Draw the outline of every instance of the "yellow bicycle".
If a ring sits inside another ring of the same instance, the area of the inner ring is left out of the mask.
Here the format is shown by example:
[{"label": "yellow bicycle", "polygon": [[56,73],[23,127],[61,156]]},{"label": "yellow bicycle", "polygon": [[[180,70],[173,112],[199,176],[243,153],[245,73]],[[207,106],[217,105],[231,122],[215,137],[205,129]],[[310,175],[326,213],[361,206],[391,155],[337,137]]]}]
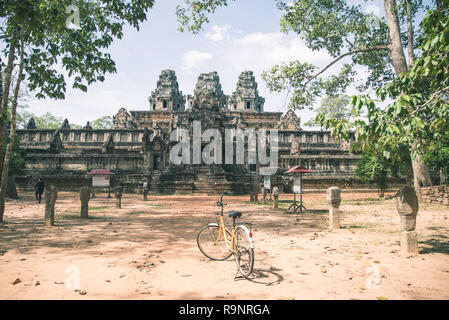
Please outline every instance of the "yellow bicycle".
[{"label": "yellow bicycle", "polygon": [[219,217],[218,223],[210,223],[201,229],[197,236],[197,243],[200,251],[207,257],[212,260],[221,261],[228,259],[232,255],[234,255],[238,270],[246,279],[253,272],[254,262],[254,247],[252,237],[252,224],[248,223],[237,223],[234,221],[242,216],[242,212],[231,211],[229,217],[233,219],[233,223],[231,232],[226,229],[225,223],[223,217],[223,209],[227,204],[223,202],[223,198],[224,192],[217,203],[220,211],[216,213]]}]

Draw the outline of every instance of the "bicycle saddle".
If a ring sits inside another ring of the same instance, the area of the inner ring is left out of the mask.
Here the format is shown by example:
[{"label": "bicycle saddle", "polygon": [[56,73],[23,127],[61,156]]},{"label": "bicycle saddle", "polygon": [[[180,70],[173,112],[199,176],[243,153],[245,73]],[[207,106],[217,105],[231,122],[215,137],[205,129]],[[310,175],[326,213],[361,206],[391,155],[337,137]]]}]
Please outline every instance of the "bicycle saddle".
[{"label": "bicycle saddle", "polygon": [[229,215],[229,217],[234,218],[238,218],[242,216],[242,213],[240,212],[235,211],[231,211]]}]

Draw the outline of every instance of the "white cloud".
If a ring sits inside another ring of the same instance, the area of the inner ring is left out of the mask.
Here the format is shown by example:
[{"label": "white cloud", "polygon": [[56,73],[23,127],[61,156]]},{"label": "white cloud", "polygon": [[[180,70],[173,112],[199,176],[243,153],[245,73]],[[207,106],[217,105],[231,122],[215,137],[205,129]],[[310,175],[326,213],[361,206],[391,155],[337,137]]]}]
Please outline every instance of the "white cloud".
[{"label": "white cloud", "polygon": [[205,33],[205,37],[212,40],[213,41],[217,42],[222,41],[229,38],[230,37],[228,33],[230,27],[229,25],[225,25],[221,27],[217,26],[211,26],[212,32],[209,32]]},{"label": "white cloud", "polygon": [[235,56],[234,59],[238,68],[244,65],[251,65],[262,66],[267,69],[275,64],[292,61],[297,59],[303,62],[316,63],[325,61],[329,61],[330,57],[325,51],[313,51],[306,47],[302,40],[295,36],[287,35],[279,32],[273,33],[264,33],[258,32],[248,34],[240,38],[233,40]]},{"label": "white cloud", "polygon": [[265,97],[267,102],[265,108],[266,111],[284,111],[285,107],[285,92],[279,93],[273,93],[269,91],[261,77],[262,72],[268,70],[275,65],[285,63],[296,60],[311,63],[319,67],[321,67],[333,60],[325,51],[313,51],[306,47],[305,43],[297,35],[278,32],[255,32],[244,34],[234,34],[228,40],[220,42],[217,48],[213,47],[214,61],[208,64],[213,70],[216,65],[221,66],[227,66],[222,68],[224,79],[233,79],[228,83],[223,82],[223,89],[228,91],[227,95],[235,89],[236,75],[245,70],[249,70],[253,71],[257,81],[260,94]]},{"label": "white cloud", "polygon": [[214,56],[210,53],[193,50],[191,51],[187,51],[184,55],[182,59],[183,62],[181,68],[187,71],[193,71],[191,70],[196,69],[199,67],[205,62],[212,59],[213,57]]}]

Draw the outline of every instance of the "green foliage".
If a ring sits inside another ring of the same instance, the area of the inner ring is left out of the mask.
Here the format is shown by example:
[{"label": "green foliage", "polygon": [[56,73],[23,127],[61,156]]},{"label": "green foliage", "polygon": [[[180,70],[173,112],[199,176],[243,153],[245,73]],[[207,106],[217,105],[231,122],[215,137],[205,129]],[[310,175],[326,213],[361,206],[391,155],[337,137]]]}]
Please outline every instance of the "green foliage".
[{"label": "green foliage", "polygon": [[449,134],[447,131],[444,137],[444,139],[432,142],[429,148],[427,153],[424,154],[423,159],[426,164],[432,169],[440,173],[443,181],[439,181],[442,183],[446,183],[447,185],[447,180],[449,172]]},{"label": "green foliage", "polygon": [[394,177],[398,178],[399,165],[391,160],[378,155],[375,153],[370,154],[364,154],[361,160],[358,162],[356,172],[355,170],[356,175],[360,177],[362,181],[367,182],[375,182],[379,189],[379,195],[381,198],[384,197],[385,192],[388,186],[388,179]]},{"label": "green foliage", "polygon": [[[62,100],[65,96],[66,82],[64,74],[59,70],[63,69],[73,80],[72,87],[85,91],[90,84],[97,81],[104,81],[105,74],[116,72],[115,64],[106,50],[115,38],[120,39],[123,35],[123,29],[126,23],[137,29],[142,21],[146,20],[146,13],[153,5],[153,0],[135,0],[131,1],[119,0],[82,0],[75,2],[71,0],[5,0],[0,3],[0,18],[6,21],[0,29],[3,34],[11,35],[13,26],[19,26],[23,32],[26,47],[25,58],[25,65],[26,81],[30,90],[35,92],[36,97],[41,98],[48,97]],[[65,11],[72,5],[76,5],[79,10],[80,22],[80,29],[68,29],[66,23],[71,15]],[[4,40],[3,53],[8,52],[12,39],[8,36]]]},{"label": "green foliage", "polygon": [[63,118],[62,117],[58,117],[49,112],[47,112],[41,116],[33,116],[34,120],[35,120],[36,126],[39,129],[57,129],[61,126],[63,122]]},{"label": "green foliage", "polygon": [[113,124],[113,120],[111,116],[104,116],[90,122],[91,125],[93,129],[109,129],[111,128]]},{"label": "green foliage", "polygon": [[[380,19],[364,12],[364,8],[359,5],[352,5],[347,1],[323,1],[298,0],[290,2],[278,1],[278,7],[284,12],[281,21],[281,29],[285,32],[295,32],[303,39],[307,47],[315,51],[324,50],[334,59],[324,68],[318,71],[317,67],[297,61],[276,66],[262,74],[263,79],[269,83],[269,89],[275,91],[276,86],[292,90],[292,95],[289,107],[296,109],[313,106],[321,95],[333,96],[344,94],[350,85],[355,84],[355,66],[362,66],[366,68],[369,74],[366,81],[358,86],[359,90],[366,90],[370,88],[378,88],[393,79],[392,61],[387,46],[389,42],[388,35],[388,28],[384,19]],[[340,70],[336,75],[326,76],[327,69],[344,59],[350,60],[340,66]],[[296,66],[308,66],[308,68],[300,68]]]},{"label": "green foliage", "polygon": [[[38,116],[33,113],[26,110],[27,106],[21,106],[18,111],[17,115],[18,127],[24,129],[30,118],[34,118],[36,125],[37,129],[56,129],[60,127],[63,122],[63,118],[56,116],[50,112],[46,112],[44,115]],[[93,129],[109,129],[113,126],[113,121],[111,116],[104,116],[97,119],[90,121],[90,125],[91,125]],[[71,129],[82,129],[84,126],[74,123],[70,123]]]},{"label": "green foliage", "polygon": [[227,0],[185,0],[185,7],[178,5],[176,11],[177,19],[180,25],[179,24],[178,30],[182,32],[187,31],[185,30],[195,33],[195,34],[202,30],[204,24],[209,23],[208,15],[213,14],[218,7],[223,6],[227,6],[228,2]]},{"label": "green foliage", "polygon": [[[351,110],[349,105],[351,100],[349,96],[345,95],[339,96],[328,96],[323,99],[320,106],[314,109],[315,113],[322,114],[325,118],[338,119],[348,118],[352,115]],[[303,124],[310,127],[314,126],[319,125],[319,122],[314,118]]]},{"label": "green foliage", "polygon": [[[365,6],[352,4],[352,1],[334,1],[326,0],[322,1],[304,0],[284,1],[276,0],[277,5],[283,14],[280,22],[282,32],[295,32],[303,39],[307,47],[315,51],[324,50],[335,60],[319,72],[316,66],[298,60],[277,65],[261,74],[271,91],[278,92],[286,90],[291,93],[290,108],[299,109],[313,106],[319,97],[325,95],[332,96],[344,94],[350,85],[355,84],[355,67],[363,66],[368,70],[368,76],[365,82],[358,85],[358,89],[365,91],[371,88],[377,89],[394,79],[394,74],[391,55],[389,49],[389,29],[384,18],[379,18],[365,12]],[[203,25],[209,21],[207,15],[214,12],[217,7],[227,5],[228,1],[224,0],[207,0],[195,1],[185,0],[186,6],[178,9],[177,13],[181,31],[187,30],[196,33],[202,29]],[[412,1],[412,14],[415,19],[424,7],[421,0]],[[332,66],[336,66],[343,59],[351,59],[340,66],[340,70],[336,75],[326,76],[325,72]],[[405,22],[406,16],[406,6],[403,0],[398,8],[400,22]],[[402,32],[402,41],[405,48],[407,44],[406,32]]]},{"label": "green foliage", "polygon": [[318,119],[325,128],[331,128],[335,135],[346,138],[348,131],[354,131],[362,149],[374,149],[382,151],[384,157],[396,160],[404,157],[403,146],[411,146],[412,158],[419,154],[427,152],[433,143],[444,140],[444,136],[449,130],[449,105],[448,101],[449,79],[449,0],[444,0],[443,10],[431,10],[421,24],[423,32],[420,41],[420,47],[421,53],[410,70],[382,88],[377,91],[379,98],[384,101],[389,98],[395,101],[383,108],[377,105],[377,101],[365,96],[354,97],[352,102],[353,108],[352,112],[356,117],[365,108],[367,112],[367,120],[359,119],[354,121],[329,119],[322,117]]},{"label": "green foliage", "polygon": [[27,123],[28,123],[29,119],[35,116],[34,114],[25,109],[29,107],[26,105],[19,105],[17,109],[16,119],[17,127],[20,128],[25,128]]},{"label": "green foliage", "polygon": [[[11,160],[10,162],[8,174],[13,176],[22,174],[24,170],[26,165],[25,160],[26,152],[23,150],[19,148],[20,142],[17,136],[16,138],[13,147],[11,155]],[[4,151],[3,154],[3,158],[5,154],[5,152]]]}]

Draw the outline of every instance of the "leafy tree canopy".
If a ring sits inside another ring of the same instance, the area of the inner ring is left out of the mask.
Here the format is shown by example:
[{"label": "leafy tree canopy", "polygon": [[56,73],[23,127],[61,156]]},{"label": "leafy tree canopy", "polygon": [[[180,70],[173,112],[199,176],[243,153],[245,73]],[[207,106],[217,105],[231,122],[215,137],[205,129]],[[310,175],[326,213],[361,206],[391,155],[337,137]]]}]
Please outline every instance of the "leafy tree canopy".
[{"label": "leafy tree canopy", "polygon": [[[61,126],[63,122],[63,118],[56,116],[50,112],[46,112],[46,113],[40,116],[26,110],[28,106],[21,106],[18,115],[18,127],[24,129],[29,121],[32,117],[35,121],[36,127],[39,129],[57,129]],[[110,129],[113,123],[111,116],[105,116],[89,121],[89,122],[93,129]],[[82,129],[84,126],[74,123],[69,123],[72,129]]]},{"label": "leafy tree canopy", "polygon": [[[25,70],[28,87],[35,92],[36,97],[41,98],[47,97],[61,99],[65,98],[66,84],[66,74],[73,79],[73,87],[85,91],[90,84],[97,81],[103,81],[106,73],[112,73],[116,72],[115,64],[110,55],[106,50],[115,38],[121,39],[123,35],[123,27],[128,24],[138,29],[141,22],[145,20],[147,12],[153,5],[154,0],[135,0],[131,1],[119,0],[84,0],[80,1],[66,0],[5,0],[0,2],[0,18],[7,22],[0,28],[0,32],[4,37],[5,46],[3,50],[6,56],[12,42],[15,41],[13,29],[18,27],[23,33],[26,48],[25,59]],[[79,28],[68,28],[69,22],[73,21],[75,26],[79,15]]]},{"label": "leafy tree canopy", "polygon": [[[350,106],[351,98],[346,95],[341,95],[339,96],[328,96],[323,99],[320,106],[314,109],[315,112],[319,114],[324,114],[328,118],[337,119],[348,118],[352,115]],[[314,126],[319,125],[315,118],[308,120],[304,125],[307,126]]]},{"label": "leafy tree canopy", "polygon": [[324,126],[333,129],[334,133],[344,137],[348,131],[355,130],[356,136],[367,149],[375,145],[378,150],[383,150],[384,157],[389,158],[398,153],[398,148],[404,145],[413,146],[412,154],[425,153],[434,141],[442,141],[449,130],[449,104],[448,100],[449,84],[449,1],[443,1],[443,9],[430,11],[421,24],[423,31],[420,41],[420,47],[421,53],[410,70],[376,92],[382,102],[389,98],[395,101],[384,108],[380,107],[376,101],[366,96],[353,97],[353,116],[358,116],[363,108],[367,110],[367,119],[363,120],[349,121],[345,119],[327,119],[323,116],[319,119]]},{"label": "leafy tree canopy", "polygon": [[113,124],[113,120],[111,116],[104,116],[97,119],[90,122],[90,123],[94,130],[95,129],[109,129],[111,128]]},{"label": "leafy tree canopy", "polygon": [[362,181],[367,182],[375,182],[379,189],[379,196],[384,197],[385,192],[388,186],[388,182],[389,178],[397,178],[399,173],[399,163],[393,161],[385,158],[374,153],[370,154],[364,154],[362,158],[358,163],[355,173],[360,177]]}]

